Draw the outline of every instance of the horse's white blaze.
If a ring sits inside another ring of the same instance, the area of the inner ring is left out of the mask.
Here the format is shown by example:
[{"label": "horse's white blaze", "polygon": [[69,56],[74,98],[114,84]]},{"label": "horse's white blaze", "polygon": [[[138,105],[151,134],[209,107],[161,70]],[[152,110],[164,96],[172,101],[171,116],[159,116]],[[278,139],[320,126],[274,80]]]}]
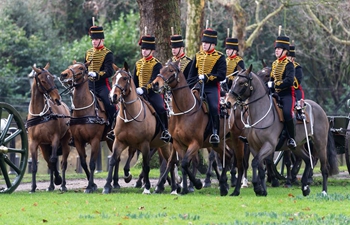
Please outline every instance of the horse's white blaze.
[{"label": "horse's white blaze", "polygon": [[[113,97],[116,87],[114,84],[113,86],[109,94],[109,97],[112,101]],[[118,73],[116,76],[116,83],[115,84],[118,84],[119,80],[122,76],[121,73]]]}]

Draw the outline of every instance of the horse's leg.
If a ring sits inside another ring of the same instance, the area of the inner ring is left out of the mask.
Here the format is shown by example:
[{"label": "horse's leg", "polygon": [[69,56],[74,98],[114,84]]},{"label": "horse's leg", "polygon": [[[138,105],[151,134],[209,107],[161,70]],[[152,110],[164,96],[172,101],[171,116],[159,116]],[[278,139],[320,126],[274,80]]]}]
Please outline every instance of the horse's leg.
[{"label": "horse's leg", "polygon": [[[197,155],[193,158],[190,167],[191,165],[191,171],[195,177],[197,173],[197,167],[199,164],[199,152],[197,152]],[[190,193],[193,192],[194,192],[194,187],[193,182],[190,181],[189,188],[188,188]]]},{"label": "horse's leg", "polygon": [[248,175],[247,175],[249,167],[249,163],[250,151],[247,143],[245,143],[244,146],[244,162],[243,160],[244,173],[243,177],[242,184],[241,188],[245,188],[248,187],[249,182],[248,181]]},{"label": "horse's leg", "polygon": [[37,187],[36,182],[37,167],[38,157],[38,151],[37,149],[38,147],[36,143],[30,142],[29,148],[31,153],[32,165],[32,180],[31,189],[30,193],[34,193],[35,192]]},{"label": "horse's leg", "polygon": [[149,167],[150,159],[150,147],[148,142],[146,142],[141,146],[142,158],[143,162],[142,167],[144,175],[144,180],[145,184],[144,187],[143,194],[150,194],[150,186],[151,188],[149,177],[150,165]]},{"label": "horse's leg", "polygon": [[235,152],[234,153],[234,160],[236,163],[236,165],[232,165],[232,167],[236,166],[238,171],[238,175],[234,190],[231,196],[237,196],[240,194],[241,184],[242,179],[244,171],[244,165],[245,149],[247,146],[241,141],[240,141],[238,137],[232,137],[231,135],[233,144],[232,147],[233,147],[231,151]]},{"label": "horse's leg", "polygon": [[172,148],[169,149],[170,145],[165,145],[160,148],[160,153],[166,161],[167,162],[165,170],[162,171],[164,172],[161,172],[158,182],[156,186],[155,193],[160,193],[161,188],[162,190],[162,185],[164,185],[166,179],[169,172],[170,170],[171,180],[171,194],[177,194],[177,184],[175,178],[175,169],[174,171],[176,160],[176,153],[174,149]]},{"label": "horse's leg", "polygon": [[308,157],[303,157],[304,163],[305,163],[305,167],[304,172],[301,179],[301,189],[304,196],[308,196],[310,193],[310,188],[308,182],[308,178],[311,171],[312,171],[310,162]]},{"label": "horse's leg", "polygon": [[279,180],[278,180],[274,171],[272,168],[272,167],[276,165],[274,165],[273,156],[274,158],[274,153],[272,153],[272,154],[265,158],[265,161],[267,173],[268,176],[270,181],[271,181],[271,186],[274,187],[279,187]]},{"label": "horse's leg", "polygon": [[61,170],[62,172],[62,182],[61,186],[59,190],[63,192],[65,192],[67,191],[66,182],[66,176],[65,178],[67,167],[67,160],[70,152],[70,148],[68,144],[70,137],[70,135],[68,131],[65,136],[62,140],[61,142],[62,150]]},{"label": "horse's leg", "polygon": [[129,147],[128,150],[128,157],[123,170],[124,170],[124,180],[127,184],[128,183],[130,182],[132,178],[132,174],[130,172],[130,165],[131,161],[135,154],[137,150],[137,149]]},{"label": "horse's leg", "polygon": [[209,153],[208,158],[208,168],[206,172],[206,177],[204,181],[204,185],[205,189],[207,187],[211,187],[211,176],[213,164],[215,160],[215,152],[211,149],[209,150],[208,148]]},{"label": "horse's leg", "polygon": [[[88,185],[85,189],[84,193],[92,193],[97,190],[97,186],[94,182],[94,174],[96,166],[97,161],[98,153],[100,150],[100,138],[96,137],[93,139],[92,139],[90,144],[91,146],[91,155],[89,165],[90,171],[90,175]],[[112,173],[113,172],[113,168],[111,168]]]},{"label": "horse's leg", "polygon": [[[118,189],[120,188],[119,181],[119,168],[120,158],[118,161],[117,159],[114,167],[113,176],[113,187],[114,189]],[[108,147],[111,152],[114,152],[112,151],[113,147],[113,142],[115,141],[113,141],[108,138],[105,139],[107,140],[105,140]]]},{"label": "horse's leg", "polygon": [[200,179],[196,179],[192,172],[189,169],[190,162],[195,155],[196,154],[198,154],[199,146],[197,143],[190,145],[186,152],[186,153],[183,158],[181,163],[182,171],[184,175],[183,180],[183,188],[182,192],[183,194],[187,194],[188,193],[187,178],[187,176],[185,181],[185,179],[186,173],[189,178],[190,181],[192,181],[196,189],[201,189],[203,185]]},{"label": "horse's leg", "polygon": [[118,160],[120,160],[121,154],[123,150],[127,148],[128,147],[124,144],[118,141],[117,138],[114,141],[113,149],[112,150],[113,152],[110,158],[109,165],[108,173],[104,187],[102,193],[104,194],[108,194],[112,192],[112,185],[111,185],[113,173],[113,168],[115,168],[115,166]]},{"label": "horse's leg", "polygon": [[90,172],[87,165],[86,158],[87,157],[85,149],[85,143],[82,143],[76,139],[75,142],[75,146],[78,153],[81,166],[84,171],[86,175],[87,180],[89,180],[90,176]]},{"label": "horse's leg", "polygon": [[267,195],[266,188],[263,187],[267,185],[262,182],[262,177],[265,177],[265,171],[261,162],[259,162],[259,154],[258,154],[255,156],[254,157],[252,161],[253,175],[253,177],[252,181],[254,188],[254,192],[255,192],[257,196],[265,196]]},{"label": "horse's leg", "polygon": [[287,176],[286,181],[284,185],[284,187],[290,188],[291,186],[292,188],[292,181],[291,183],[292,178],[291,173],[291,167],[292,163],[291,158],[292,157],[291,154],[292,154],[290,150],[288,150],[284,152],[283,162],[286,167],[287,172]]},{"label": "horse's leg", "polygon": [[231,178],[230,182],[231,180],[231,187],[235,187],[237,183],[237,179],[236,174],[237,174],[236,167],[237,163],[236,161],[236,157],[234,156],[233,155],[232,166],[230,170]]},{"label": "horse's leg", "polygon": [[40,145],[40,150],[41,148],[42,154],[44,159],[47,163],[48,168],[50,172],[50,182],[49,187],[45,190],[48,191],[52,191],[56,188],[55,187],[53,180],[54,180],[53,175],[56,170],[57,170],[56,163],[57,162],[51,162],[50,159],[50,155],[52,151],[50,145]]}]

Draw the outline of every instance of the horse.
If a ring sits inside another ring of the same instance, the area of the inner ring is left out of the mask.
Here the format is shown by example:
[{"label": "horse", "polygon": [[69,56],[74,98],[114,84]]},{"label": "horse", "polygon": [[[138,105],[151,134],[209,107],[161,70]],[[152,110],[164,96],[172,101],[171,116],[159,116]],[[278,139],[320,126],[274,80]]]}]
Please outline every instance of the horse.
[{"label": "horse", "polygon": [[[125,61],[123,70],[120,68],[112,79],[112,88],[110,92],[110,99],[112,103],[119,104],[120,109],[116,118],[116,123],[114,129],[115,139],[113,144],[112,155],[109,166],[111,169],[120,158],[121,154],[127,147],[140,150],[143,162],[142,164],[143,178],[145,182],[143,194],[150,194],[150,185],[149,174],[150,168],[149,164],[151,148],[160,148],[159,153],[167,160],[171,160],[170,155],[170,150],[171,144],[163,142],[160,138],[161,131],[160,126],[157,122],[155,115],[155,111],[152,106],[136,93],[136,87],[130,73],[128,64]],[[112,175],[110,169],[102,192],[106,194],[111,193],[111,184]],[[176,188],[174,174],[173,170],[171,170],[172,185],[171,183],[172,193]],[[164,183],[160,183],[156,188],[157,193],[164,191]]]},{"label": "horse", "polygon": [[[187,180],[187,176],[194,185],[195,189],[201,189],[203,185],[200,179],[196,179],[195,175],[190,171],[189,166],[194,157],[198,154],[198,149],[211,147],[219,154],[220,158],[223,163],[223,167],[219,181],[220,189],[220,195],[224,196],[228,194],[228,190],[227,177],[226,173],[233,154],[238,155],[237,160],[239,163],[238,167],[239,173],[238,177],[241,179],[243,174],[243,168],[242,164],[243,156],[243,143],[238,140],[238,136],[234,135],[232,131],[236,128],[233,124],[234,117],[230,116],[227,118],[225,114],[220,120],[220,142],[216,147],[209,143],[209,116],[198,91],[192,91],[179,67],[179,61],[173,62],[169,61],[162,68],[159,75],[152,83],[153,89],[160,92],[164,91],[171,92],[172,98],[172,112],[170,113],[169,130],[173,139],[173,148],[172,155],[178,153],[181,160],[181,169],[183,177],[183,185],[182,194],[188,194]],[[236,185],[234,192],[230,195],[239,195],[240,191],[240,185]],[[228,152],[225,147],[225,142],[230,147]],[[168,169],[170,165],[168,162]]]},{"label": "horse", "polygon": [[[89,89],[88,80],[88,69],[89,62],[85,63],[86,64],[73,61],[73,64],[61,73],[60,77],[60,81],[66,86],[68,91],[72,91],[73,94],[72,99],[72,103],[70,125],[71,132],[74,139],[75,146],[79,155],[81,165],[86,175],[88,181],[88,185],[83,192],[88,193],[92,193],[97,190],[97,186],[94,182],[94,173],[96,166],[98,154],[100,150],[100,142],[105,140],[110,151],[114,142],[106,137],[107,132],[111,130],[106,113],[104,110],[103,104],[93,92]],[[87,143],[91,145],[91,152],[89,165],[90,171],[88,168],[87,164],[85,147]],[[114,177],[115,187],[118,188],[119,186],[117,177]],[[118,171],[118,166],[114,169]]]},{"label": "horse", "polygon": [[[252,153],[254,157],[252,162],[253,172],[253,177],[252,182],[257,196],[267,196],[267,191],[265,177],[265,171],[263,167],[264,160],[273,154],[277,146],[282,145],[281,150],[287,150],[286,141],[282,138],[278,138],[283,130],[283,124],[278,116],[278,112],[273,103],[273,100],[265,83],[256,74],[252,73],[252,64],[248,69],[240,71],[235,79],[229,92],[229,97],[234,98],[239,101],[241,107],[248,107],[249,120],[244,121],[246,129],[246,136]],[[308,138],[313,140],[312,157],[318,158],[321,164],[321,170],[323,179],[322,194],[327,195],[327,186],[328,176],[339,173],[335,149],[327,148],[329,125],[327,116],[323,109],[318,104],[309,99],[306,103],[306,113],[309,115],[310,121],[305,128],[303,124],[296,124],[296,138],[297,146],[293,153],[304,160],[305,168],[301,181],[301,189],[304,196],[310,195],[310,188],[308,184],[308,175],[312,169],[309,154],[305,149],[306,135],[311,136]],[[258,170],[258,175],[255,171]]]},{"label": "horse", "polygon": [[[68,107],[63,103],[54,82],[54,76],[48,71],[49,65],[48,63],[44,68],[37,68],[33,66],[33,72],[29,75],[35,79],[31,86],[31,98],[28,110],[26,125],[28,136],[29,149],[32,157],[32,180],[31,193],[36,192],[36,180],[38,156],[38,147],[39,147],[50,170],[50,184],[46,191],[52,191],[56,188],[54,184],[59,185],[61,184],[60,191],[67,191],[65,174],[67,167],[67,160],[70,150],[68,143],[71,136],[68,123],[70,115]],[[57,168],[57,161],[61,150],[62,156],[61,164],[62,176],[61,177]]]}]

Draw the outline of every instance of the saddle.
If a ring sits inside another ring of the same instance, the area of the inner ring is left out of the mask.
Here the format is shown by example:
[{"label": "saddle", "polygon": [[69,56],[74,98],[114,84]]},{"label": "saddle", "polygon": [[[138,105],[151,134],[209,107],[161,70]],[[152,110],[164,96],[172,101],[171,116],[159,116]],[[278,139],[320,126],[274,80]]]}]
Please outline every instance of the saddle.
[{"label": "saddle", "polygon": [[[295,106],[294,108],[294,112],[297,116],[297,123],[302,124],[303,122],[303,116],[305,116],[305,120],[307,124],[308,123],[310,122],[309,115],[307,112],[296,108]],[[277,111],[280,122],[284,122],[283,112],[282,108],[284,107],[279,103],[279,99],[274,96],[273,97],[273,103]]]}]

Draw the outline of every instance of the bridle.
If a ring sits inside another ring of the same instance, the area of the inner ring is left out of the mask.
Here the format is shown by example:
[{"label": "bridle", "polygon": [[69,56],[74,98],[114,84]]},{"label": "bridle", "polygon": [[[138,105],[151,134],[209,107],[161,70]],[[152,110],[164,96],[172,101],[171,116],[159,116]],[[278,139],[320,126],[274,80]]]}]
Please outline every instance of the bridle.
[{"label": "bridle", "polygon": [[37,73],[36,72],[34,76],[36,83],[37,87],[41,90],[42,93],[48,97],[49,93],[54,90],[57,89],[56,85],[51,86],[49,89],[46,89],[38,77],[44,72],[48,75],[46,76],[52,76],[47,70],[43,69],[42,68],[41,72]]},{"label": "bridle", "polygon": [[[114,87],[118,88],[121,92],[122,96],[126,96],[127,94],[127,90],[130,89],[131,85],[130,83],[131,77],[131,76],[130,72],[124,71],[127,72],[128,76],[127,77],[123,76],[122,78],[126,81],[126,83],[125,87],[123,87],[116,82],[116,84],[114,84]],[[115,73],[118,74],[119,74],[122,69],[120,69]],[[125,100],[122,97],[123,101]]]}]

